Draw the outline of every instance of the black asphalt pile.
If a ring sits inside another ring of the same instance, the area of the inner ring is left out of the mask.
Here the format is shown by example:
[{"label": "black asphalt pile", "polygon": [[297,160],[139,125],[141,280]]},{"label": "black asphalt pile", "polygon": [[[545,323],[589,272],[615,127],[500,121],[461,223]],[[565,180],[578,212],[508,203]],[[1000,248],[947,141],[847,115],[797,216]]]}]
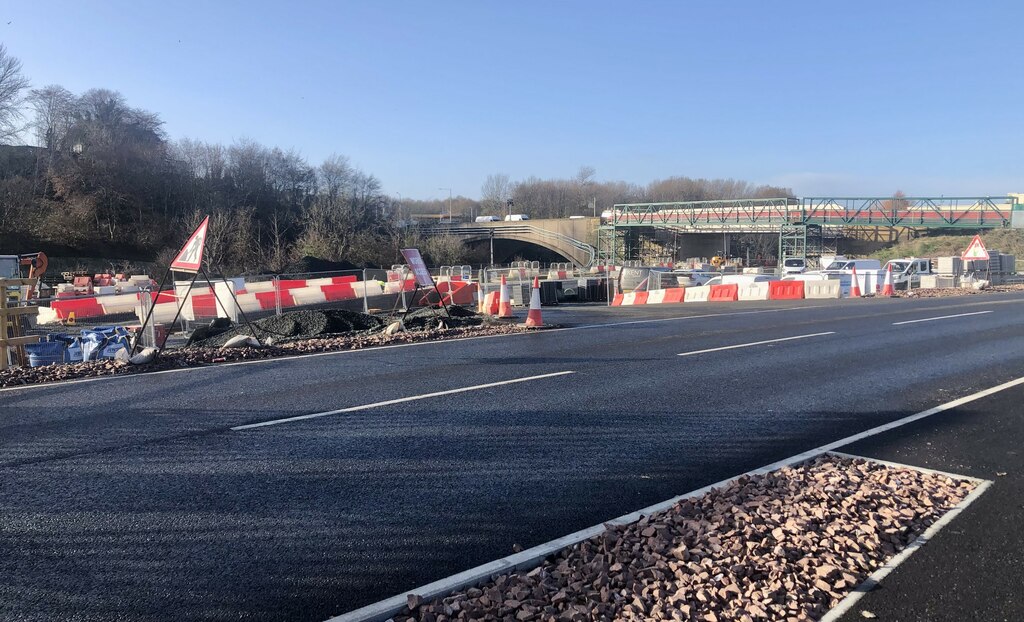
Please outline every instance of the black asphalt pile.
[{"label": "black asphalt pile", "polygon": [[[383,326],[383,321],[375,316],[357,312],[339,309],[327,310],[303,310],[284,313],[280,316],[271,316],[253,322],[256,337],[263,341],[268,337],[277,342],[307,339],[331,335],[373,330]],[[242,325],[204,340],[195,342],[194,346],[209,347],[220,347],[234,336],[252,334],[247,326]]]},{"label": "black asphalt pile", "polygon": [[448,327],[461,327],[478,326],[484,323],[482,317],[476,313],[458,305],[449,305],[447,315],[443,309],[421,308],[413,310],[405,316],[404,324],[407,330],[417,330],[437,328],[442,323]]},{"label": "black asphalt pile", "polygon": [[[138,366],[111,360],[95,361],[64,365],[51,365],[33,368],[21,367],[0,371],[0,388],[103,376],[139,373],[202,366],[211,364],[292,356],[302,354],[360,349],[392,344],[455,339],[464,337],[509,334],[529,330],[517,324],[494,324],[496,325],[440,328],[401,332],[389,336],[380,331],[365,331],[322,335],[306,339],[296,339],[272,346],[223,349],[219,347],[197,346],[163,352],[154,362]],[[332,329],[341,324],[327,324]]]},{"label": "black asphalt pile", "polygon": [[744,477],[700,497],[683,500],[670,509],[627,526],[612,526],[600,535],[568,548],[529,572],[502,575],[485,584],[428,603],[413,594],[396,621],[505,620],[521,621],[658,620],[715,621],[818,620],[867,576],[968,495],[974,483],[865,461],[822,457],[811,462],[752,477]]}]

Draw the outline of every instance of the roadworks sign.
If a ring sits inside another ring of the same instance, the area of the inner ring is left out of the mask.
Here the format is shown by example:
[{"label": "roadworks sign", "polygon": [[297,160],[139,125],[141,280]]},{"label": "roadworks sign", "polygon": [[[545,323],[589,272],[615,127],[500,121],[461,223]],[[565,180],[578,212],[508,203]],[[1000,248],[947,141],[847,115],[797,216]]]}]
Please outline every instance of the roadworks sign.
[{"label": "roadworks sign", "polygon": [[962,256],[962,260],[988,260],[990,257],[979,235],[975,235]]},{"label": "roadworks sign", "polygon": [[182,272],[197,273],[201,268],[209,219],[208,215],[192,234],[172,262],[170,266],[171,270]]}]

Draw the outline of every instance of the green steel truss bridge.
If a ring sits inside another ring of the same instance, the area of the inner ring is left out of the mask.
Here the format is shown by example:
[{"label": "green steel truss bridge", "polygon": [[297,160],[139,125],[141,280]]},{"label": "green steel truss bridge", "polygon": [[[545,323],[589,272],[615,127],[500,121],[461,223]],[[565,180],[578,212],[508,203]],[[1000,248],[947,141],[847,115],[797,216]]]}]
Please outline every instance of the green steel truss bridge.
[{"label": "green steel truss bridge", "polygon": [[627,241],[629,232],[649,228],[698,233],[770,233],[779,235],[779,259],[802,257],[815,264],[819,257],[836,250],[836,241],[847,228],[900,229],[904,228],[969,229],[1024,227],[1024,195],[975,197],[840,197],[771,198],[632,204],[616,204],[603,220],[598,239],[599,260],[607,263],[634,258]]},{"label": "green steel truss bridge", "polygon": [[1024,225],[1024,205],[1018,196],[988,196],[982,197],[874,197],[828,198],[809,197],[800,199],[774,198],[632,204],[616,204],[606,226],[621,227],[668,227],[710,232],[728,230],[775,230],[784,225],[805,225],[877,227],[950,228],[997,228]]}]

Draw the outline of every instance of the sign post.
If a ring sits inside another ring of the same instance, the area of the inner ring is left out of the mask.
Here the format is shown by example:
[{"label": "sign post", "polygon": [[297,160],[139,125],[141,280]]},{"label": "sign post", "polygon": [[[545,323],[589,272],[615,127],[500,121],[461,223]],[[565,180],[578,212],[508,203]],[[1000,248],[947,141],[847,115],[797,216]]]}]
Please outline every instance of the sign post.
[{"label": "sign post", "polygon": [[979,235],[975,235],[964,252],[961,257],[964,262],[971,261],[986,261],[985,276],[986,280],[990,278],[988,262],[990,256]]},{"label": "sign post", "polygon": [[417,292],[421,287],[434,290],[438,294],[440,304],[445,310],[446,315],[451,316],[444,302],[443,297],[424,262],[418,249],[401,249],[401,253],[414,275],[416,284],[416,289],[413,295],[413,300],[415,301]]}]

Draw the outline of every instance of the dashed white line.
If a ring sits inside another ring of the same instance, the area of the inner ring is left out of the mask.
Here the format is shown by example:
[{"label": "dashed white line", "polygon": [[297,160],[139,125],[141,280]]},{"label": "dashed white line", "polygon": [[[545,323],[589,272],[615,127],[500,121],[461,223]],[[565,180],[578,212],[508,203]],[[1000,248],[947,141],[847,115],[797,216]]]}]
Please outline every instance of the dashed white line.
[{"label": "dashed white line", "polygon": [[239,431],[298,421],[324,417],[332,415],[359,411],[442,396],[537,380],[574,374],[574,370],[558,372],[489,383],[400,398],[334,410],[291,417],[232,427],[231,431]]},{"label": "dashed white line", "polygon": [[919,319],[897,322],[892,323],[893,326],[923,322],[955,318],[993,313],[992,309],[987,311],[982,311],[950,315]]},{"label": "dashed white line", "polygon": [[835,334],[835,331],[824,332],[781,338],[733,345],[707,349],[681,353],[676,356],[689,356],[708,353],[735,349],[788,341],[830,335]]}]

